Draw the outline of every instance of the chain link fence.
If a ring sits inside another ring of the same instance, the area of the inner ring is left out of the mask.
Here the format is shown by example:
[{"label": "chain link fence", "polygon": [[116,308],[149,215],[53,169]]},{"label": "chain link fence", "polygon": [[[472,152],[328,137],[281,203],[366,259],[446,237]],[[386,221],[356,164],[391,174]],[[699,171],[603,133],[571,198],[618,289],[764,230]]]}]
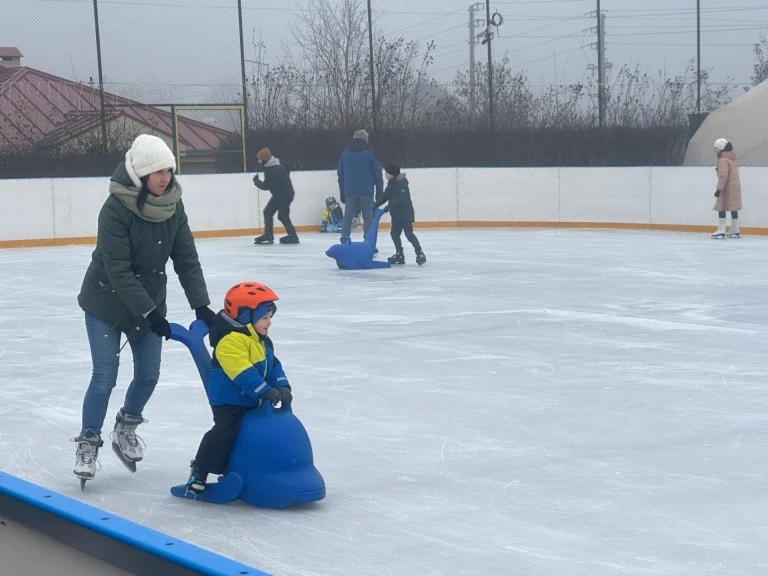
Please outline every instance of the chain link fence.
[{"label": "chain link fence", "polygon": [[[156,0],[19,0],[4,9],[0,77],[0,176],[106,173],[138,132],[153,131],[173,144],[181,165],[192,172],[245,171],[258,146],[268,145],[299,168],[331,168],[354,129],[365,126],[379,155],[412,166],[481,165],[635,165],[680,163],[689,134],[707,112],[723,105],[766,77],[768,7],[755,0],[734,0],[728,5],[676,0],[647,0],[640,5],[630,0],[526,0],[502,2],[375,0]],[[12,47],[24,55],[14,60]]]}]

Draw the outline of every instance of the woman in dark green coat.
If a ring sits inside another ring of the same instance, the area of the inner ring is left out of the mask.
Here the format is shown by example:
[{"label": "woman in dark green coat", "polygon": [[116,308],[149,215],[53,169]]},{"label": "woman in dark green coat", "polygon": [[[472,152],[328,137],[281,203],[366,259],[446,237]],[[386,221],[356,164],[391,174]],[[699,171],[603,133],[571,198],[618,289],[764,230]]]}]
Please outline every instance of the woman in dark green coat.
[{"label": "woman in dark green coat", "polygon": [[142,413],[159,379],[162,339],[170,339],[170,326],[166,318],[166,264],[170,258],[189,302],[197,317],[210,324],[214,317],[194,241],[181,200],[182,187],[172,174],[176,158],[162,139],[150,135],[139,135],[111,177],[108,197],[99,214],[97,244],[77,299],[84,312],[93,366],[92,376],[83,403],[81,432],[75,440],[77,448],[74,472],[82,484],[95,476],[98,449],[102,444],[101,435],[111,393],[116,384],[122,335],[126,335],[133,353],[134,377],[128,388],[122,408],[118,412],[111,437],[113,450],[128,469],[135,472],[137,462],[143,458],[143,443],[134,431],[144,421]]}]

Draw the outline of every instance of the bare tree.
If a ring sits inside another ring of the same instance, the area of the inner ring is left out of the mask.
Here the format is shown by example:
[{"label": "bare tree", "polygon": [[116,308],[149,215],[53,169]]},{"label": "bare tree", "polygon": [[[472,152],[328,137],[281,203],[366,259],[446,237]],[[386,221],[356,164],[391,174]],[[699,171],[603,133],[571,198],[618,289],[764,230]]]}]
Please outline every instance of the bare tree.
[{"label": "bare tree", "polygon": [[367,13],[360,0],[343,0],[339,5],[328,0],[309,0],[303,18],[304,28],[297,33],[296,41],[302,53],[291,65],[305,82],[310,82],[311,86],[303,86],[305,101],[317,110],[321,124],[329,123],[346,128],[363,125],[371,115],[366,82],[368,66],[367,23]]},{"label": "bare tree", "polygon": [[429,108],[432,100],[426,90],[435,82],[428,77],[428,68],[433,61],[434,42],[428,42],[423,55],[417,42],[411,41],[407,42],[402,37],[390,43],[383,36],[378,38],[374,61],[376,76],[377,113],[383,127],[391,129],[402,128],[413,128]]},{"label": "bare tree", "polygon": [[756,62],[753,66],[754,74],[750,77],[754,87],[767,79],[768,79],[768,38],[761,34],[759,42],[753,45],[753,53],[755,54]]}]

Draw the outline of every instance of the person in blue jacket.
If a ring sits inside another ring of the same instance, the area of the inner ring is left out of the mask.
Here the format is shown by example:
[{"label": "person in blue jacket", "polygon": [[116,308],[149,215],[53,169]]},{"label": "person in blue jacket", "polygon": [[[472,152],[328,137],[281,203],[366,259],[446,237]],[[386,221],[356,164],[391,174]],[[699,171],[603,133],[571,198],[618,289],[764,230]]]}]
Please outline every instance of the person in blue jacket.
[{"label": "person in blue jacket", "polygon": [[383,192],[383,181],[381,164],[372,152],[368,144],[368,133],[363,128],[354,132],[353,138],[341,155],[338,162],[337,172],[341,202],[346,203],[342,227],[341,242],[346,243],[350,242],[352,219],[358,212],[362,212],[364,232],[364,236],[368,231],[372,223],[373,215],[374,191],[376,200]]},{"label": "person in blue jacket", "polygon": [[195,458],[191,463],[190,475],[186,484],[188,490],[199,493],[206,490],[208,473],[221,474],[226,472],[229,457],[244,416],[250,409],[259,408],[267,400],[274,405],[289,406],[292,401],[291,388],[268,334],[276,308],[275,302],[280,298],[269,287],[257,282],[242,282],[230,288],[225,297],[224,309],[217,314],[210,330],[210,343],[214,349],[207,391],[215,425],[203,436]]}]

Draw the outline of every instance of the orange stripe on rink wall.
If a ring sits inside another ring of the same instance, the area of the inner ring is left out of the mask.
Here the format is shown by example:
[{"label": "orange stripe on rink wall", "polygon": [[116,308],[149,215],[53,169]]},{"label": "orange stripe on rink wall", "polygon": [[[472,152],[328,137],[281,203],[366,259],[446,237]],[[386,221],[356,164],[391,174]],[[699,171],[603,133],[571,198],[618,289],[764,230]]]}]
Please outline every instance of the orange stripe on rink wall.
[{"label": "orange stripe on rink wall", "polygon": [[[591,222],[503,221],[438,221],[416,223],[413,228],[422,229],[441,228],[533,228],[556,229],[614,229],[618,230],[661,231],[704,233],[714,232],[713,225],[693,225]],[[96,237],[72,237],[68,238],[50,238],[15,240],[0,240],[0,249],[40,247],[80,245],[92,245],[96,243]],[[240,229],[201,231],[193,232],[194,238],[215,238],[238,237],[260,234],[263,229]],[[740,231],[745,235],[768,235],[768,228],[742,227]],[[297,232],[308,233],[317,232],[319,227],[314,225],[296,226]],[[391,229],[390,223],[381,223],[379,229]],[[275,234],[285,233],[284,228],[276,227]],[[327,233],[331,236],[335,233]]]}]

